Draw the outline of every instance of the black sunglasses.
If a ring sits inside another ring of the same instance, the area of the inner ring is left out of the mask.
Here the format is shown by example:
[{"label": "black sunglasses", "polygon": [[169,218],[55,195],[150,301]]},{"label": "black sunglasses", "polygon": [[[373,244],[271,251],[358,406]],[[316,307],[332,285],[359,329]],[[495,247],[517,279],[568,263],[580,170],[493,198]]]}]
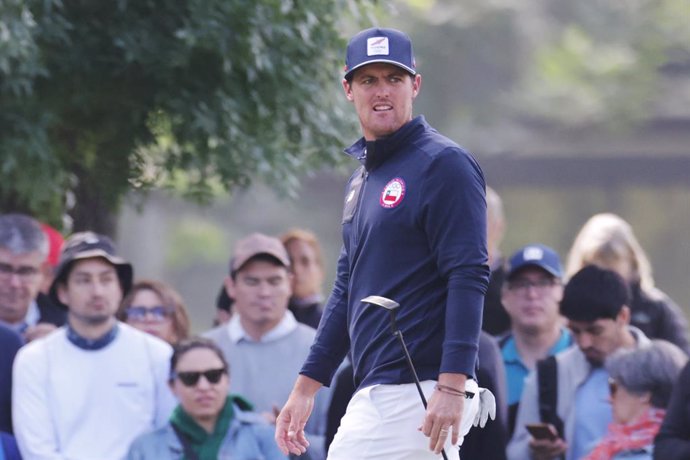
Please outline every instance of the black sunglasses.
[{"label": "black sunglasses", "polygon": [[186,387],[192,387],[197,385],[202,375],[210,384],[216,384],[221,380],[222,375],[226,373],[226,367],[216,369],[211,369],[204,371],[175,372],[173,372],[172,377],[173,379],[178,378]]}]

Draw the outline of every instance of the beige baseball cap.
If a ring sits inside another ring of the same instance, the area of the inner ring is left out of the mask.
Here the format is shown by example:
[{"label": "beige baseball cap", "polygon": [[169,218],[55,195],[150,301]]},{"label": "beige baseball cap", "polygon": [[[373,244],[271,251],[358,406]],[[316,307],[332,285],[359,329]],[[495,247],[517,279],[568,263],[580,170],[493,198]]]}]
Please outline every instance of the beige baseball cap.
[{"label": "beige baseball cap", "polygon": [[274,258],[281,264],[288,268],[290,267],[290,260],[287,252],[284,246],[278,238],[272,237],[259,233],[253,233],[248,236],[238,241],[235,247],[234,253],[230,263],[230,270],[232,274],[237,271],[252,258],[259,255],[265,254]]}]

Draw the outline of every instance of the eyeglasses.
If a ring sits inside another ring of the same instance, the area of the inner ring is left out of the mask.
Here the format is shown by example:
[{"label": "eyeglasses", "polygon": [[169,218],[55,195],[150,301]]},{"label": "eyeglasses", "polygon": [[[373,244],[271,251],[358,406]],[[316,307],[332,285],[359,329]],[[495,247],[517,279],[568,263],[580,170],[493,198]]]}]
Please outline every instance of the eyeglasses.
[{"label": "eyeglasses", "polygon": [[614,397],[618,389],[618,382],[612,378],[608,378],[609,394],[611,395],[609,396]]},{"label": "eyeglasses", "polygon": [[133,321],[144,321],[148,314],[153,321],[161,322],[171,315],[174,311],[172,307],[162,306],[147,307],[141,306],[132,306],[125,309],[127,319]]},{"label": "eyeglasses", "polygon": [[4,263],[0,263],[0,277],[4,279],[9,279],[15,274],[23,281],[27,281],[38,275],[39,269],[34,267],[28,266],[12,267],[14,266]]},{"label": "eyeglasses", "polygon": [[559,283],[555,278],[543,278],[535,281],[524,279],[518,279],[511,281],[509,281],[507,285],[509,290],[520,293],[526,293],[530,288],[534,288],[538,292],[542,292],[551,287]]},{"label": "eyeglasses", "polygon": [[178,378],[186,387],[193,387],[197,385],[202,375],[211,384],[217,384],[223,375],[227,371],[225,367],[217,369],[212,369],[204,371],[174,372],[172,374],[171,378],[173,379]]}]

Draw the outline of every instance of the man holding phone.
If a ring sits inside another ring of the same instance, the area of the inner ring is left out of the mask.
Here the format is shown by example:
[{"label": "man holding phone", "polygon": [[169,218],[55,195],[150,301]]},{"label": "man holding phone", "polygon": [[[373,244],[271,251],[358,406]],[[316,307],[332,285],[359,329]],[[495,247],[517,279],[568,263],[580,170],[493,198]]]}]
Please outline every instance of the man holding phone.
[{"label": "man holding phone", "polygon": [[564,323],[559,311],[559,304],[563,294],[563,269],[557,252],[550,247],[540,244],[529,244],[515,252],[510,258],[506,268],[506,278],[501,289],[502,302],[510,318],[511,328],[499,341],[506,372],[508,395],[508,419],[509,437],[514,432],[515,420],[525,380],[530,371],[534,370],[538,361],[562,351],[572,345],[572,338]]},{"label": "man holding phone", "polygon": [[563,437],[550,436],[557,432],[552,425],[533,426],[541,421],[537,372],[532,372],[526,380],[518,411],[515,432],[508,446],[507,454],[508,460],[549,460],[563,457],[567,460],[580,459],[593,449],[604,434],[613,417],[608,399],[608,374],[603,366],[605,359],[620,348],[630,348],[650,345],[650,340],[639,330],[629,325],[630,317],[629,303],[630,295],[626,282],[617,273],[589,265],[573,276],[565,288],[560,306],[561,314],[566,317],[577,346],[556,354],[556,381],[553,386],[557,389],[556,412],[563,424]]},{"label": "man holding phone", "polygon": [[554,441],[559,437],[557,432],[554,426],[550,424],[546,423],[532,423],[526,425],[526,429],[535,440],[540,440],[544,439]]}]

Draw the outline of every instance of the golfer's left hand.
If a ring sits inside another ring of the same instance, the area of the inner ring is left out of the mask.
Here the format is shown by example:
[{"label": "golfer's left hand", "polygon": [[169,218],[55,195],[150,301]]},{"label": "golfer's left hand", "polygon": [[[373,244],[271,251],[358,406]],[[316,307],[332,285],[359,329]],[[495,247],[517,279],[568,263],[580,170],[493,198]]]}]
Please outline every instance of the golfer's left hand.
[{"label": "golfer's left hand", "polygon": [[479,426],[480,428],[484,428],[489,419],[495,420],[496,416],[496,401],[495,397],[491,391],[485,388],[479,388],[479,408],[473,422],[473,426]]},{"label": "golfer's left hand", "polygon": [[[465,398],[445,393],[435,390],[429,400],[425,417],[421,430],[425,436],[430,438],[429,448],[435,453],[439,454],[445,445],[448,435],[452,433],[451,441],[454,446],[458,441],[460,423],[463,411],[464,403]],[[460,388],[464,388],[463,384]]]}]

